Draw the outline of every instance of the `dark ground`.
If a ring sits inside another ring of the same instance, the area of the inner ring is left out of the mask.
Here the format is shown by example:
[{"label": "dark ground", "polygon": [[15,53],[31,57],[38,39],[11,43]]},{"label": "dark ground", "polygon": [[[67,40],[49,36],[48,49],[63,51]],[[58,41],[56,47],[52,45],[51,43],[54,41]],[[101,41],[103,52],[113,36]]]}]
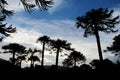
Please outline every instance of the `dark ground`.
[{"label": "dark ground", "polygon": [[114,80],[117,79],[119,79],[120,69],[120,65],[116,64],[118,65],[102,65],[98,67],[95,69],[94,69],[87,67],[83,66],[85,67],[71,67],[73,68],[61,67],[51,66],[49,68],[38,66],[36,66],[36,67],[32,69],[30,68],[26,68],[22,69],[17,66],[12,65],[12,64],[7,61],[2,60],[4,61],[2,62],[0,62],[0,80],[44,80],[42,79],[47,80],[79,80],[88,79],[86,80],[91,79],[89,80],[93,79],[98,80],[108,79],[110,78]]}]

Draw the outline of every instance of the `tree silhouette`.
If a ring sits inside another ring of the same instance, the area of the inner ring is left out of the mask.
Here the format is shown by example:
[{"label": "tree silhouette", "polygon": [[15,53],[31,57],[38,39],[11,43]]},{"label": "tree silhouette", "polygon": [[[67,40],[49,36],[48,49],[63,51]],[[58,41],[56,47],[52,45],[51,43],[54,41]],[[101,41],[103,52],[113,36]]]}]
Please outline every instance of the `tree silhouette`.
[{"label": "tree silhouette", "polygon": [[26,48],[23,46],[17,43],[10,43],[10,44],[3,46],[2,45],[2,49],[6,50],[5,53],[12,53],[13,54],[12,59],[12,64],[15,64],[15,59],[16,61],[15,57],[16,53],[22,54],[25,53],[26,49],[25,51]]},{"label": "tree silhouette", "polygon": [[84,72],[91,72],[92,71],[92,67],[88,64],[82,64],[80,67],[81,71]]},{"label": "tree silhouette", "polygon": [[91,61],[90,64],[93,68],[94,69],[96,69],[100,67],[101,66],[100,61],[101,60],[95,59]]},{"label": "tree silhouette", "polygon": [[39,37],[37,40],[37,42],[41,42],[43,46],[42,47],[42,57],[41,66],[45,65],[44,64],[44,55],[45,45],[49,43],[50,39],[48,36],[41,36],[43,37]]},{"label": "tree silhouette", "polygon": [[118,16],[114,18],[112,17],[113,11],[114,10],[111,10],[99,8],[100,9],[95,9],[97,10],[92,9],[91,11],[87,12],[85,16],[77,17],[76,27],[79,28],[79,27],[85,30],[84,32],[84,36],[86,37],[90,35],[95,35],[97,42],[98,49],[99,55],[100,60],[103,60],[102,52],[101,50],[100,39],[99,32],[110,33],[116,32],[119,30],[114,30],[116,23],[117,25],[120,21],[118,21],[119,16]]},{"label": "tree silhouette", "polygon": [[[11,27],[13,26],[11,25],[8,27],[5,26],[7,25],[2,23],[6,18],[6,16],[10,16],[9,17],[13,15],[14,13],[14,11],[13,10],[9,10],[6,8],[7,7],[5,6],[10,4],[5,0],[0,0],[0,33],[6,36],[7,35],[8,37],[8,33],[12,33],[16,31],[16,29]],[[33,0],[35,1],[31,0],[20,0],[20,1],[23,5],[26,11],[27,10],[29,13],[30,11],[31,13],[32,9],[33,11],[36,6],[39,7],[40,10],[47,10],[50,6],[51,8],[51,4],[52,6],[54,2],[52,1],[54,0]],[[2,39],[4,38],[0,37],[0,41],[2,41]]]},{"label": "tree silhouette", "polygon": [[[40,10],[46,10],[50,7],[51,7],[52,4],[53,6],[53,0],[20,0],[20,1],[24,7],[26,11],[27,10],[29,13],[30,11],[31,13],[32,9],[33,11],[36,6],[39,7]],[[13,11],[12,10],[8,10],[4,7],[7,5],[9,5],[9,3],[5,0],[0,0],[0,12],[6,15],[7,15],[11,16],[13,13]]]},{"label": "tree silhouette", "polygon": [[6,5],[8,5],[8,4],[6,0],[0,0],[0,16],[9,16],[13,15],[13,10],[10,10],[6,9]]},{"label": "tree silhouette", "polygon": [[104,52],[109,51],[116,55],[120,54],[120,34],[116,36],[112,39],[114,40],[111,46],[106,48],[108,49],[106,50],[104,50],[106,51]]},{"label": "tree silhouette", "polygon": [[39,56],[34,56],[35,53],[40,52],[42,51],[40,50],[35,49],[33,50],[30,48],[27,52],[27,53],[31,53],[31,56],[27,59],[30,61],[31,61],[30,67],[33,68],[34,66],[34,62],[36,61],[40,61],[38,57]]},{"label": "tree silhouette", "polygon": [[29,67],[33,68],[34,67],[34,63],[35,61],[39,61],[40,63],[40,58],[39,60],[38,56],[31,56],[29,57],[31,58],[27,59],[31,61],[31,66]]},{"label": "tree silhouette", "polygon": [[65,58],[67,59],[64,59],[63,63],[62,61],[63,66],[68,67],[73,65],[72,60],[69,58]]},{"label": "tree silhouette", "polygon": [[[9,27],[6,27],[6,24],[3,24],[3,22],[6,18],[6,16],[10,17],[11,16],[15,13],[14,12],[13,10],[9,10],[6,8],[7,7],[5,6],[10,4],[5,0],[0,0],[0,33],[6,36],[10,35],[7,33],[13,33],[17,30],[14,28],[13,29],[11,24]],[[31,0],[20,0],[20,1],[23,5],[26,11],[27,10],[29,13],[30,11],[31,13],[32,9],[33,11],[36,6],[39,7],[40,10],[47,10],[50,6],[51,8],[51,4],[52,6],[54,2],[52,1],[54,0],[33,0],[35,1]],[[0,37],[0,41],[2,41],[3,37]]]},{"label": "tree silhouette", "polygon": [[23,60],[26,60],[26,56],[28,55],[21,55],[17,57],[16,60],[16,65],[20,67],[21,69],[21,64]]},{"label": "tree silhouette", "polygon": [[[13,26],[11,25],[7,27],[5,26],[8,24],[2,22],[5,21],[6,17],[9,16],[13,15],[13,11],[11,10],[7,10],[5,6],[7,5],[7,2],[4,0],[0,0],[0,34],[2,35],[9,36],[9,33],[13,33],[16,32],[16,29],[11,27]],[[1,35],[0,37],[0,41],[2,41],[3,37]]]},{"label": "tree silhouette", "polygon": [[80,61],[81,61],[85,62],[86,60],[85,56],[80,52],[73,50],[75,51],[72,51],[68,57],[68,59],[70,59],[73,63],[75,67],[76,65],[76,63]]},{"label": "tree silhouette", "polygon": [[[3,21],[4,21],[6,17],[4,16],[0,16],[0,34],[5,36],[9,36],[11,34],[9,33],[13,33],[16,32],[16,28],[13,28],[12,25],[11,25],[7,27],[5,26],[8,24],[4,24]],[[2,42],[3,37],[1,35],[0,38]]]},{"label": "tree silhouette", "polygon": [[51,7],[52,4],[53,6],[53,0],[34,0],[34,4],[33,1],[27,0],[20,0],[22,3],[26,11],[27,9],[28,12],[32,12],[30,11],[32,10],[37,6],[38,6],[40,10],[46,10],[50,7]]},{"label": "tree silhouette", "polygon": [[102,72],[100,71],[104,72],[102,71],[107,72],[114,71],[114,67],[112,61],[108,60],[110,59],[105,59],[102,61],[95,59],[89,63],[91,64],[91,65],[95,71],[99,71]]},{"label": "tree silhouette", "polygon": [[64,50],[71,50],[70,45],[72,44],[68,43],[67,42],[66,40],[62,40],[58,39],[56,40],[51,40],[50,45],[52,50],[53,48],[53,51],[56,51],[56,63],[55,63],[57,67],[58,65],[58,63],[59,53],[63,51]]}]

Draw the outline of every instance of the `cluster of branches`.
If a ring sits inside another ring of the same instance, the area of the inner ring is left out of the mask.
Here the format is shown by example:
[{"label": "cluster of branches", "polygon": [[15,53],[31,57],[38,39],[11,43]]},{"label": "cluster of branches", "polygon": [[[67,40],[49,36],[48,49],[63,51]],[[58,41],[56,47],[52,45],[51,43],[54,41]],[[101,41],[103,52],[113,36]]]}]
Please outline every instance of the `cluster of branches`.
[{"label": "cluster of branches", "polygon": [[[27,59],[25,57],[29,55],[27,54],[31,54],[31,55],[28,60],[29,61],[31,61],[31,66],[33,69],[34,65],[34,61],[38,61],[42,63],[41,64],[42,67],[44,64],[44,54],[45,50],[50,50],[48,51],[56,53],[56,61],[55,65],[58,66],[59,54],[61,53],[65,53],[64,54],[64,56],[67,54],[69,55],[69,58],[72,62],[73,60],[76,65],[76,62],[80,61],[84,61],[86,60],[85,56],[81,53],[76,51],[72,48],[71,47],[71,43],[69,43],[65,40],[57,39],[58,40],[49,39],[51,38],[47,36],[44,36],[40,37],[35,41],[38,42],[42,43],[42,50],[33,49],[35,50],[29,49],[27,50],[24,46],[17,43],[11,43],[2,47],[2,49],[6,50],[3,52],[6,53],[12,53],[13,57],[12,55],[12,59],[11,57],[10,60],[14,66],[15,65],[18,64],[19,61],[21,67],[21,65],[22,60],[23,60]],[[36,53],[39,52],[42,56],[41,62],[40,60],[36,55],[33,55]],[[66,53],[63,52],[68,52]],[[71,53],[70,55],[68,54]],[[17,59],[16,57],[17,55]]]},{"label": "cluster of branches", "polygon": [[[32,9],[33,11],[36,6],[39,7],[40,10],[47,10],[50,6],[51,8],[54,2],[52,1],[54,0],[20,0],[20,1],[23,5],[26,11],[27,10],[29,13],[30,11],[31,13]],[[6,0],[0,0],[0,13],[10,16],[14,13],[12,12],[14,11],[6,9],[6,5],[10,5],[9,4]]]},{"label": "cluster of branches", "polygon": [[[12,33],[16,32],[16,28],[15,27],[11,27],[13,26],[11,25],[7,27],[6,25],[8,24],[3,22],[3,20],[4,22],[7,16],[9,17],[13,15],[14,13],[14,11],[13,10],[9,10],[6,8],[7,7],[5,6],[10,4],[5,0],[0,0],[0,31],[1,37],[0,35],[0,40],[1,42],[4,37],[2,36],[9,36],[10,34],[8,33]],[[52,4],[53,6],[53,0],[48,0],[50,1],[46,0],[33,0],[35,1],[31,0],[20,0],[24,7],[26,11],[30,12],[37,6],[38,6],[40,10],[46,10],[50,7],[51,7]]]},{"label": "cluster of branches", "polygon": [[[113,17],[113,12],[115,11],[106,9],[100,8],[97,9],[92,9],[92,10],[87,12],[86,15],[77,17],[76,20],[77,18],[76,27],[78,28],[82,28],[84,31],[84,36],[87,37],[93,35],[96,37],[97,45],[98,49],[99,57],[101,61],[103,60],[102,51],[101,47],[100,40],[99,32],[109,33],[113,33],[118,31],[118,29],[116,29],[116,25],[120,23],[119,16]],[[114,49],[110,47],[106,48],[109,50],[113,50]]]}]

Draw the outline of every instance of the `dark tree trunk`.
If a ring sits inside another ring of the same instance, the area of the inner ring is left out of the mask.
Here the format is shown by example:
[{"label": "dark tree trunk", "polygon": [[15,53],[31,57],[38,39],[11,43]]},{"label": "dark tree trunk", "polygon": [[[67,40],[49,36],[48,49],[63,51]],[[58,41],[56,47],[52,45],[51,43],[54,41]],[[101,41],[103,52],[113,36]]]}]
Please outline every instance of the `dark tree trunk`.
[{"label": "dark tree trunk", "polygon": [[33,68],[34,66],[34,62],[36,61],[33,61],[32,66]]},{"label": "dark tree trunk", "polygon": [[45,46],[45,42],[43,42],[42,54],[42,57],[41,66],[45,65],[44,64],[44,52]]},{"label": "dark tree trunk", "polygon": [[60,48],[58,48],[56,54],[56,65],[58,68],[58,64],[59,52]]},{"label": "dark tree trunk", "polygon": [[20,62],[20,68],[22,68],[21,64],[22,62],[21,60]]},{"label": "dark tree trunk", "polygon": [[74,61],[74,66],[76,66],[76,58]]},{"label": "dark tree trunk", "polygon": [[13,55],[12,60],[13,58],[12,63],[14,66],[15,64],[15,52],[13,52]]},{"label": "dark tree trunk", "polygon": [[95,33],[96,32],[96,34],[95,34],[97,43],[99,56],[100,61],[103,61],[102,50],[101,51],[100,39],[98,30],[96,29]]},{"label": "dark tree trunk", "polygon": [[33,68],[33,62],[32,57],[33,59],[33,52],[31,55],[32,59],[31,57],[31,62],[30,67]]},{"label": "dark tree trunk", "polygon": [[32,68],[32,61],[31,59],[30,67]]},{"label": "dark tree trunk", "polygon": [[33,68],[33,60],[31,60],[31,65],[30,66],[32,70]]}]

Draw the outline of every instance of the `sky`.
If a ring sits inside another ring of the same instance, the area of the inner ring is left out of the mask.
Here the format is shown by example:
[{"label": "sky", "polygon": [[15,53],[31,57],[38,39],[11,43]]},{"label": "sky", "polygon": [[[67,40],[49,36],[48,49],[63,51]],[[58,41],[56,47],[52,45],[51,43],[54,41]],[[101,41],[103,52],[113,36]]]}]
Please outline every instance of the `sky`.
[{"label": "sky", "polygon": [[[40,36],[46,35],[51,37],[51,39],[59,39],[66,40],[70,43],[72,43],[72,47],[84,54],[86,56],[87,62],[89,62],[94,59],[99,59],[98,55],[96,39],[95,36],[91,36],[87,38],[83,37],[83,35],[84,31],[81,29],[77,29],[75,26],[76,19],[79,15],[80,16],[86,15],[84,14],[92,9],[103,8],[114,9],[114,13],[113,16],[117,16],[120,15],[120,0],[54,0],[54,5],[46,11],[41,11],[37,9],[34,12],[30,13],[26,12],[23,7],[19,0],[7,0],[9,4],[7,7],[9,9],[15,10],[15,14],[11,17],[6,19],[6,21],[8,24],[12,24],[13,26],[17,27],[17,32],[13,34],[12,33],[10,37],[5,38],[1,44],[1,46],[6,44],[13,43],[19,43],[29,48],[41,48],[40,43],[36,43],[37,38],[42,37]],[[109,34],[100,33],[101,44],[102,50],[105,50],[107,46],[109,46],[112,44],[113,40],[112,40],[115,35],[119,34],[120,30],[118,33],[112,34],[107,35]],[[52,54],[52,55],[47,52],[45,55],[45,64],[47,65],[51,65],[55,63],[55,54]],[[106,58],[108,58],[114,61],[116,60],[116,57],[113,55],[109,53],[103,53],[104,60]],[[6,59],[10,59],[8,58],[12,55],[6,54],[0,54],[0,57]],[[61,65],[64,58],[62,57],[60,57],[59,61],[59,65]],[[119,29],[120,24],[115,26]]]}]

